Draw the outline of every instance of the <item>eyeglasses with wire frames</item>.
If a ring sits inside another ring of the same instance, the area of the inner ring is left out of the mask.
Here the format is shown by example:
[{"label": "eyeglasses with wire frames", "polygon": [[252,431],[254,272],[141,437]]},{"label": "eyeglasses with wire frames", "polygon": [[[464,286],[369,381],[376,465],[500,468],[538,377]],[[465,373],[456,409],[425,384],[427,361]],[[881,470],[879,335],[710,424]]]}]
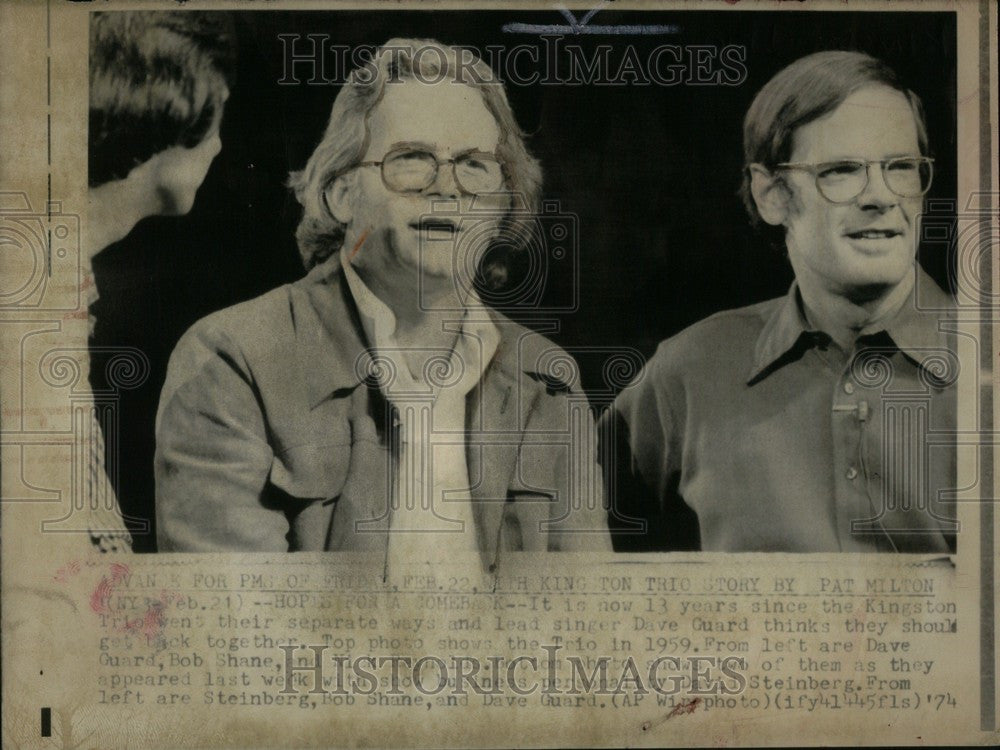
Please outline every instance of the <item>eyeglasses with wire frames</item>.
[{"label": "eyeglasses with wire frames", "polygon": [[368,161],[357,163],[355,167],[379,167],[383,183],[389,190],[399,193],[417,193],[426,190],[436,182],[441,165],[451,165],[455,182],[461,192],[467,195],[477,195],[502,191],[507,181],[505,169],[495,153],[472,149],[460,153],[449,159],[442,159],[430,150],[415,146],[402,146],[391,150],[379,161]]},{"label": "eyeglasses with wire frames", "polygon": [[930,188],[933,175],[933,159],[929,157],[905,156],[881,160],[845,160],[817,163],[786,162],[775,165],[774,170],[793,170],[804,171],[813,175],[817,189],[826,200],[835,204],[850,203],[865,191],[870,181],[870,166],[879,164],[886,186],[896,195],[903,198],[915,198],[926,194]]}]

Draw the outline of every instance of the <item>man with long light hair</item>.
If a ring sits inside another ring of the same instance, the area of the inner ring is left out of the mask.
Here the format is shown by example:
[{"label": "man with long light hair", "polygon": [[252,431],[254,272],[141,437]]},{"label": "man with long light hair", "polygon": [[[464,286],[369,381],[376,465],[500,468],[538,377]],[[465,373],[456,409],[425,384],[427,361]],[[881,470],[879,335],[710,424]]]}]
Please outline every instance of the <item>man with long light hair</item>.
[{"label": "man with long light hair", "polygon": [[506,550],[611,549],[599,483],[584,481],[595,469],[591,430],[575,430],[581,411],[589,423],[585,397],[549,371],[568,356],[553,343],[484,306],[466,269],[479,267],[498,237],[519,237],[539,199],[542,170],[527,150],[500,81],[472,52],[426,40],[394,39],[352,75],[336,97],[326,132],[305,167],[290,179],[304,213],[296,235],[308,275],[300,281],[205,318],[183,337],[172,357],[157,419],[157,515],[160,546],[168,550],[365,550],[382,557],[388,571],[414,560],[467,558],[485,571],[496,571]]}]

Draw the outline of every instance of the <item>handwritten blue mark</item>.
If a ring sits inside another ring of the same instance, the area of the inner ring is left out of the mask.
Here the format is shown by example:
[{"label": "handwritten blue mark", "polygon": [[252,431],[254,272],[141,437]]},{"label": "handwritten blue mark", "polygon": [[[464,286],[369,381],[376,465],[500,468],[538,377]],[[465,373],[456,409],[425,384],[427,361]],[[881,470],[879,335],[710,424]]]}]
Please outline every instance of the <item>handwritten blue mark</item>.
[{"label": "handwritten blue mark", "polygon": [[629,24],[607,25],[588,25],[593,16],[610,3],[604,2],[587,12],[579,21],[570,10],[564,7],[558,7],[559,11],[567,21],[567,24],[531,24],[515,22],[502,25],[502,31],[506,33],[541,34],[608,35],[659,35],[680,33],[680,27],[676,25],[641,25]]}]

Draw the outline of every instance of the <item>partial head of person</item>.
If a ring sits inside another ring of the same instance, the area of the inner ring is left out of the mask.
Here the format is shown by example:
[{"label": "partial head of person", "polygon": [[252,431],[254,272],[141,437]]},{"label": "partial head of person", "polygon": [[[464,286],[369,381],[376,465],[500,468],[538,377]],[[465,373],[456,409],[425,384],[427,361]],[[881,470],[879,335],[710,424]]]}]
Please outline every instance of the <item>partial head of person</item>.
[{"label": "partial head of person", "polygon": [[826,51],[801,58],[779,72],[757,94],[744,119],[744,181],[741,194],[753,222],[781,236],[798,281],[853,301],[878,297],[912,279],[923,199],[930,187],[933,171],[921,101],[886,64],[862,52]]},{"label": "partial head of person", "polygon": [[513,239],[524,235],[523,225],[539,203],[542,170],[528,152],[503,87],[489,67],[469,49],[446,46],[432,40],[392,39],[376,51],[370,62],[353,72],[336,97],[325,134],[303,170],[291,175],[291,184],[304,211],[296,236],[305,267],[309,269],[343,248],[356,268],[371,277],[415,288],[418,275],[426,285],[452,285],[457,276],[466,279],[501,235]]},{"label": "partial head of person", "polygon": [[116,200],[142,205],[145,215],[182,215],[191,210],[196,193],[221,147],[219,127],[234,73],[235,36],[231,18],[227,13],[164,11],[92,13],[90,30],[89,185],[92,191],[103,186],[116,185]]}]

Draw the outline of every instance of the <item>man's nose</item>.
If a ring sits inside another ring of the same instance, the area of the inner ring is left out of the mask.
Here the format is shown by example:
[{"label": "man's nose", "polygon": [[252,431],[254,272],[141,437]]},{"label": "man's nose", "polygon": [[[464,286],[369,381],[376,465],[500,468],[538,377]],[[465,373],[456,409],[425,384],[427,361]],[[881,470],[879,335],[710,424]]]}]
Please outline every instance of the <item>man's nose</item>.
[{"label": "man's nose", "polygon": [[883,165],[876,163],[870,163],[867,168],[868,172],[868,181],[866,187],[858,197],[859,206],[865,209],[870,208],[883,210],[896,204],[899,198],[889,187],[886,181]]},{"label": "man's nose", "polygon": [[432,195],[450,198],[457,198],[462,194],[455,178],[455,170],[454,163],[449,161],[439,163],[436,178],[427,191]]}]

